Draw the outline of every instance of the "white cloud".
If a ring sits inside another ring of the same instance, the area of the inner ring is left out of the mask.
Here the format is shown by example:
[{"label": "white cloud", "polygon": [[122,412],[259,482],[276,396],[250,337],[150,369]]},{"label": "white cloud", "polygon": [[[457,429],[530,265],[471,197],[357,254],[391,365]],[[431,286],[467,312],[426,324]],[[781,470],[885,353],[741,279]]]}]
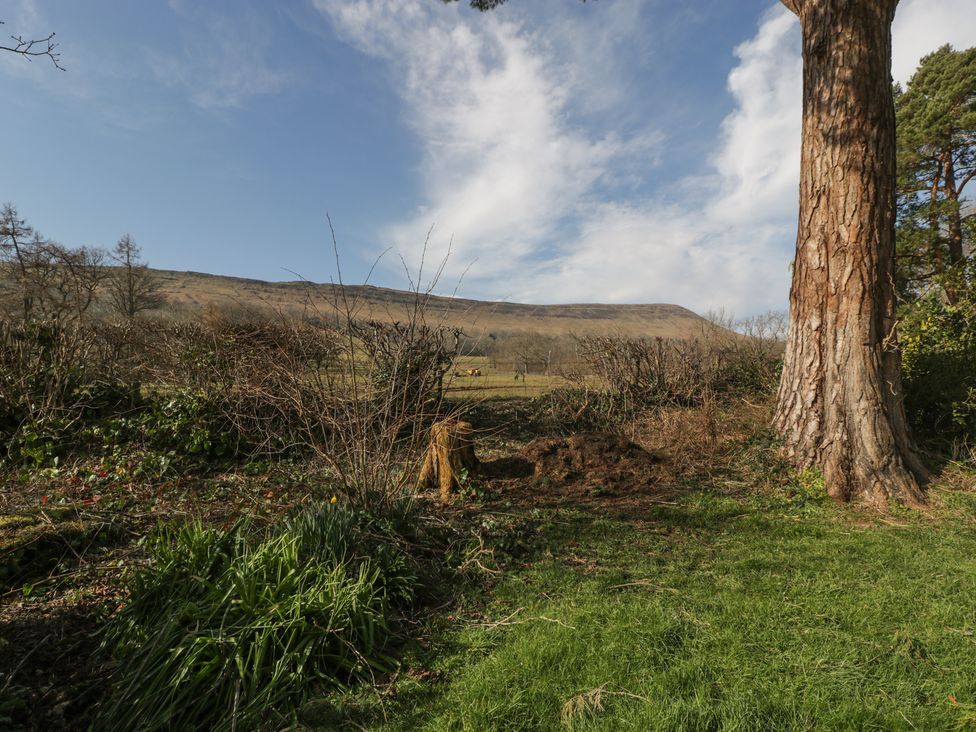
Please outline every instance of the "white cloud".
[{"label": "white cloud", "polygon": [[[0,27],[0,35],[3,39],[2,45],[14,46],[13,37],[23,38],[28,41],[46,38],[51,32],[34,0],[18,0],[4,10],[0,20],[4,22]],[[50,72],[50,60],[42,57],[32,59],[5,54],[0,65],[0,72],[16,77],[39,78],[42,73]],[[40,44],[33,50],[42,50],[46,44]],[[52,39],[57,43],[59,38]]]},{"label": "white cloud", "polygon": [[668,301],[703,311],[723,308],[744,314],[784,306],[788,289],[788,265],[793,241],[798,191],[800,106],[798,38],[796,24],[784,10],[773,8],[764,19],[756,36],[734,50],[739,62],[730,74],[728,86],[737,106],[724,121],[708,175],[679,179],[680,194],[676,203],[654,199],[594,206],[588,211],[578,239],[566,245],[563,255],[555,265],[533,273],[522,285],[533,299],[546,299],[556,292],[569,293],[559,299],[615,302]]},{"label": "white cloud", "polygon": [[291,75],[274,67],[269,60],[273,45],[264,21],[246,12],[232,18],[198,12],[181,0],[171,0],[169,4],[174,12],[192,19],[192,29],[183,33],[182,53],[153,51],[149,53],[150,68],[156,79],[168,85],[183,87],[193,103],[204,109],[221,110],[239,107],[254,97],[278,92],[289,82]]},{"label": "white cloud", "polygon": [[[292,74],[278,69],[270,60],[274,42],[266,20],[253,13],[240,12],[231,17],[216,14],[186,0],[169,0],[170,9],[185,21],[165,50],[146,45],[144,41],[105,39],[92,34],[84,41],[69,30],[55,37],[66,73],[55,72],[47,59],[39,58],[32,63],[14,57],[0,59],[0,73],[28,80],[60,100],[85,105],[87,114],[116,127],[138,130],[157,124],[170,114],[169,108],[163,113],[150,103],[132,104],[133,93],[144,96],[146,86],[154,82],[177,88],[200,108],[218,110],[239,107],[255,96],[279,92],[292,78]],[[35,0],[18,0],[0,18],[6,22],[0,31],[40,38],[57,29]]]},{"label": "white cloud", "polygon": [[[370,55],[388,60],[411,126],[425,146],[422,174],[424,205],[384,233],[414,264],[429,225],[453,235],[455,252],[449,278],[477,256],[463,293],[539,302],[674,302],[700,310],[725,306],[743,314],[786,306],[797,211],[802,87],[799,31],[796,19],[778,3],[763,16],[755,36],[735,48],[736,63],[727,80],[735,108],[724,120],[705,173],[669,181],[667,198],[620,199],[604,189],[638,170],[651,176],[660,135],[654,132],[630,136],[615,130],[612,121],[628,103],[625,83],[614,81],[614,40],[645,31],[635,20],[634,4],[621,3],[602,7],[611,16],[591,36],[587,49],[601,49],[599,65],[573,49],[581,39],[578,28],[555,21],[537,31],[504,15],[479,16],[474,27],[459,8],[435,8],[424,0],[315,0],[343,38]],[[919,56],[950,40],[962,48],[976,42],[972,17],[961,8],[972,0],[902,0],[894,32],[895,73],[902,78],[913,70]],[[610,132],[595,137],[574,120],[572,110],[600,111]]]},{"label": "white cloud", "polygon": [[948,42],[960,50],[976,45],[976,12],[972,0],[902,0],[898,7],[893,27],[893,78],[904,85],[915,71],[921,58]]},{"label": "white cloud", "polygon": [[433,256],[443,255],[449,235],[453,235],[454,249],[446,277],[455,277],[477,256],[478,262],[472,272],[475,280],[511,277],[557,236],[557,227],[573,214],[592,187],[625,155],[645,155],[659,139],[649,132],[624,141],[612,134],[593,138],[565,121],[576,81],[575,68],[553,53],[546,54],[552,39],[540,39],[520,24],[494,15],[480,16],[476,28],[464,22],[461,8],[435,7],[425,0],[318,0],[317,6],[329,15],[341,36],[367,53],[392,60],[399,91],[407,105],[408,122],[426,145],[422,171],[425,203],[411,216],[384,233],[415,267],[429,226],[437,226]]},{"label": "white cloud", "polygon": [[565,247],[564,255],[554,264],[540,267],[521,280],[522,290],[533,300],[551,299],[554,293],[563,293],[561,299],[611,302],[666,301],[703,311],[724,308],[744,314],[783,306],[789,286],[788,262],[796,214],[799,167],[799,57],[791,49],[798,41],[797,28],[785,11],[774,8],[764,19],[756,36],[735,49],[738,63],[729,76],[729,88],[737,107],[724,121],[708,175],[683,178],[675,183],[680,192],[677,202],[664,202],[659,198],[623,203],[601,203],[586,211],[579,236]]},{"label": "white cloud", "polygon": [[729,74],[728,87],[736,103],[735,109],[723,121],[721,142],[712,159],[720,183],[718,194],[711,211],[717,219],[748,226],[773,214],[777,216],[796,207],[800,162],[799,148],[800,116],[802,104],[802,63],[798,52],[799,34],[795,18],[784,9],[775,8],[764,19],[756,36],[735,49],[738,65]]},{"label": "white cloud", "polygon": [[16,0],[4,13],[5,24],[11,24],[4,30],[15,35],[34,37],[40,36],[41,14],[34,0]]}]

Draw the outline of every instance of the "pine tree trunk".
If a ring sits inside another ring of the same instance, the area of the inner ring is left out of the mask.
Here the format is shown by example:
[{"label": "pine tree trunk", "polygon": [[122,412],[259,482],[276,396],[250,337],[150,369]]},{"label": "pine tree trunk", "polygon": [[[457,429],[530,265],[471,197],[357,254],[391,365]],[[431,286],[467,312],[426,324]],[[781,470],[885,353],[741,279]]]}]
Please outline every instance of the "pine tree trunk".
[{"label": "pine tree trunk", "polygon": [[895,339],[894,248],[895,130],[890,71],[891,57],[890,27],[898,0],[782,0],[800,17],[803,37],[804,99],[799,225],[791,293],[791,323],[774,424],[783,437],[785,452],[798,468],[820,468],[830,494],[841,501],[859,498],[879,506],[893,500],[914,504],[924,500],[918,481],[926,471],[913,450],[903,409],[899,359]]},{"label": "pine tree trunk", "polygon": [[940,160],[930,193],[929,233],[931,238],[932,266],[933,273],[940,275],[945,272],[945,266],[943,252],[943,244],[937,203],[940,188],[941,174],[943,166]]},{"label": "pine tree trunk", "polygon": [[945,163],[945,187],[947,199],[950,203],[948,228],[949,242],[949,261],[951,267],[960,264],[964,259],[962,224],[962,214],[959,200],[961,191],[957,190],[953,158],[950,150]]}]

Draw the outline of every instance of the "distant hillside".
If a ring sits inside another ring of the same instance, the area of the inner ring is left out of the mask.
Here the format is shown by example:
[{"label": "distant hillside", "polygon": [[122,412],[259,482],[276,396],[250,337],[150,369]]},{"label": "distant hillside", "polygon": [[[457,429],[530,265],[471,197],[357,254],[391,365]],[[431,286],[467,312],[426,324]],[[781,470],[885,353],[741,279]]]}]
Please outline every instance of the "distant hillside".
[{"label": "distant hillside", "polygon": [[[681,338],[699,335],[705,320],[686,308],[670,304],[623,305],[599,304],[537,305],[483,301],[430,295],[425,310],[427,322],[461,326],[468,334],[533,332],[553,335],[568,334],[586,335],[603,334]],[[310,312],[326,317],[334,313],[334,302],[340,294],[338,286],[300,282],[270,282],[192,272],[157,270],[165,293],[177,310],[192,311],[212,306],[223,308],[268,308],[290,314]],[[417,297],[410,292],[371,286],[345,286],[345,299],[356,304],[357,317],[387,321],[404,320]]]}]

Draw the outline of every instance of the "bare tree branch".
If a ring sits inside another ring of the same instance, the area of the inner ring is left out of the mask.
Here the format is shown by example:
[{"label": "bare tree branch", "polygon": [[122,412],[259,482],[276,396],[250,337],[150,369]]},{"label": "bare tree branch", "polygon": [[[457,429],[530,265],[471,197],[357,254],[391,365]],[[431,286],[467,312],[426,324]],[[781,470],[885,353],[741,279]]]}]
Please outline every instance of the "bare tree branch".
[{"label": "bare tree branch", "polygon": [[[507,0],[470,0],[470,6],[483,12],[491,10],[503,4]],[[458,1],[456,0],[442,0],[445,4]]]},{"label": "bare tree branch", "polygon": [[48,57],[58,70],[66,70],[60,64],[60,52],[57,51],[58,45],[54,40],[56,34],[52,32],[48,37],[27,40],[18,35],[10,35],[13,45],[0,45],[0,51],[7,51],[20,55],[29,61],[36,57]]},{"label": "bare tree branch", "polygon": [[[484,12],[493,10],[506,2],[506,0],[469,0],[469,5],[473,8]],[[441,0],[446,3],[456,2],[459,0]],[[581,0],[582,2],[586,2],[586,0]]]}]

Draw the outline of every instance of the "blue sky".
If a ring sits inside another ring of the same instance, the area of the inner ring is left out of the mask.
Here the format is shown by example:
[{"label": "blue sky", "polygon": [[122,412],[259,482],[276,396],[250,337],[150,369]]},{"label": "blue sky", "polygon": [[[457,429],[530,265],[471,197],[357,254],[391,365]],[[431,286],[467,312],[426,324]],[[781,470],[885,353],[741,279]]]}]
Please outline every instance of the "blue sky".
[{"label": "blue sky", "polygon": [[[476,298],[534,302],[675,302],[699,311],[721,308],[743,315],[786,306],[795,227],[800,99],[799,33],[795,20],[771,0],[596,0],[515,0],[489,16],[434,0],[86,0],[13,0],[0,6],[5,31],[34,36],[57,31],[65,72],[10,56],[0,57],[5,113],[0,119],[5,161],[0,169],[0,200],[12,202],[43,234],[69,245],[109,246],[130,231],[153,266],[268,279],[336,279],[326,212],[335,224],[345,281],[360,282],[382,253],[370,282],[402,288],[424,260],[425,279],[447,258],[436,290]],[[923,54],[948,41],[961,48],[976,45],[976,17],[968,0],[902,0],[894,30],[894,76],[904,82]]]}]

